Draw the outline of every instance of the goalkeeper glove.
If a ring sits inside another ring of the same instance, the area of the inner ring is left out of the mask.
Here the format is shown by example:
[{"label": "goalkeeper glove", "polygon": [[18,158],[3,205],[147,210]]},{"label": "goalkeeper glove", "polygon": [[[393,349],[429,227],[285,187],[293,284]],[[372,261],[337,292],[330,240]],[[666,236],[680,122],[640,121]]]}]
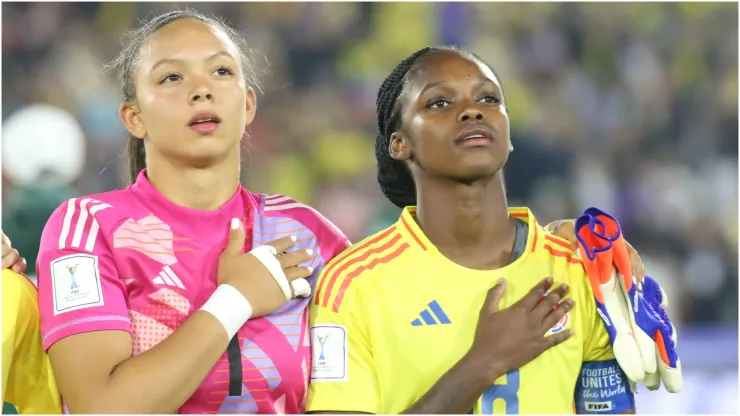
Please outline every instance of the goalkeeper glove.
[{"label": "goalkeeper glove", "polygon": [[635,383],[641,381],[651,390],[659,389],[661,377],[669,392],[679,392],[682,388],[681,366],[675,347],[675,331],[662,306],[663,292],[653,279],[646,281],[649,287],[645,294],[639,292],[635,284],[626,244],[622,236],[621,228],[615,218],[596,208],[589,208],[576,222],[576,235],[579,245],[579,255],[583,261],[594,295],[598,312],[607,330],[615,357],[634,388]]}]

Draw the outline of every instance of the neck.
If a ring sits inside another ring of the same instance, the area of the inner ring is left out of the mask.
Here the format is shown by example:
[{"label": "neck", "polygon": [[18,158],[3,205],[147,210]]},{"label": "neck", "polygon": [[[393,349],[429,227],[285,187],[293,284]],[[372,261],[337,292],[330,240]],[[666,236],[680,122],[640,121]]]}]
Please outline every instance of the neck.
[{"label": "neck", "polygon": [[175,204],[189,208],[210,211],[217,210],[234,195],[240,184],[240,157],[239,148],[235,147],[229,154],[218,163],[204,167],[194,167],[163,157],[147,157],[147,177],[152,184],[162,195]]},{"label": "neck", "polygon": [[[475,267],[504,266],[512,249],[515,236],[515,226],[513,220],[509,217],[506,198],[502,176],[500,172],[492,178],[470,184],[439,180],[435,178],[418,178],[417,187],[417,218],[420,226],[427,237],[443,255],[461,264],[467,263]],[[426,185],[431,180],[436,183]]]}]

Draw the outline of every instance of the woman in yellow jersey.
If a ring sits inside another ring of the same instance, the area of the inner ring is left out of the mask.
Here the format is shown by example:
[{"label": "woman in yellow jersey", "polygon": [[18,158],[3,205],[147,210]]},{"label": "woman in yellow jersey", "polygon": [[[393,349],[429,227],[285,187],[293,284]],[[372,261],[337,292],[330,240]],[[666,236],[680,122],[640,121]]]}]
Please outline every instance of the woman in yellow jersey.
[{"label": "woman in yellow jersey", "polygon": [[473,54],[454,48],[423,48],[399,64],[380,87],[377,104],[379,135],[375,143],[379,183],[385,196],[404,211],[396,224],[352,247],[326,265],[317,283],[310,319],[314,349],[308,400],[308,412],[421,413],[574,413],[618,413],[634,411],[634,400],[622,371],[614,359],[608,337],[597,312],[583,267],[568,239],[558,238],[541,227],[527,208],[508,208],[502,171],[512,149],[503,89],[492,69]]},{"label": "woman in yellow jersey", "polygon": [[42,414],[58,414],[62,412],[61,401],[48,358],[42,346],[36,287],[29,279],[21,274],[25,269],[25,260],[10,246],[10,242],[3,232],[2,237],[2,391],[4,402],[13,406],[19,413]]}]

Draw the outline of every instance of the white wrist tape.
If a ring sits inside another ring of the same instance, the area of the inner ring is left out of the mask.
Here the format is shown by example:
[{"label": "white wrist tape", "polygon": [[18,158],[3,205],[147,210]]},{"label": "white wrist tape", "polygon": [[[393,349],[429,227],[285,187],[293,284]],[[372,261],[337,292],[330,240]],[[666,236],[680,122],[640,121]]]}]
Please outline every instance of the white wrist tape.
[{"label": "white wrist tape", "polygon": [[309,282],[305,278],[301,278],[295,280],[290,283],[293,288],[293,292],[296,297],[307,297],[311,295],[311,288]]},{"label": "white wrist tape", "polygon": [[282,291],[286,301],[292,300],[291,288],[290,284],[277,257],[276,258],[277,253],[274,247],[268,245],[264,245],[250,250],[250,253],[258,259],[270,273]]},{"label": "white wrist tape", "polygon": [[226,330],[229,340],[233,338],[237,332],[249,319],[252,315],[253,309],[249,302],[238,290],[231,286],[226,284],[220,284],[205,304],[199,309],[209,313],[216,317]]}]

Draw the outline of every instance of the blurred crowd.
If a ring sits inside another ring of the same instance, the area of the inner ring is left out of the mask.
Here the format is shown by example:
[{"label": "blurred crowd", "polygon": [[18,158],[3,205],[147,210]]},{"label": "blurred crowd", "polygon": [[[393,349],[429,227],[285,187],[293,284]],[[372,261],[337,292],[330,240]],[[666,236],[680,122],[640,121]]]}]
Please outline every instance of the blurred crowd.
[{"label": "blurred crowd", "polygon": [[[400,60],[429,44],[455,44],[472,51],[493,66],[503,84],[511,120],[514,151],[505,170],[510,205],[529,205],[543,224],[558,218],[572,218],[588,206],[597,206],[619,217],[628,240],[639,250],[648,269],[671,293],[671,314],[684,323],[737,322],[738,184],[738,38],[737,3],[706,3],[190,3],[186,6],[223,17],[245,34],[253,50],[261,81],[257,116],[245,144],[243,182],[253,192],[284,193],[315,207],[356,241],[394,222],[399,212],[382,197],[375,179],[374,138],[376,133],[375,100],[378,86]],[[46,103],[71,113],[79,123],[86,139],[84,171],[68,187],[19,185],[3,172],[3,228],[25,256],[33,258],[46,217],[68,196],[99,192],[126,186],[125,134],[117,117],[121,94],[114,78],[101,70],[119,51],[121,36],[145,17],[186,5],[111,2],[107,3],[3,3],[2,8],[2,121],[32,103]],[[65,164],[63,151],[57,161]]]}]

